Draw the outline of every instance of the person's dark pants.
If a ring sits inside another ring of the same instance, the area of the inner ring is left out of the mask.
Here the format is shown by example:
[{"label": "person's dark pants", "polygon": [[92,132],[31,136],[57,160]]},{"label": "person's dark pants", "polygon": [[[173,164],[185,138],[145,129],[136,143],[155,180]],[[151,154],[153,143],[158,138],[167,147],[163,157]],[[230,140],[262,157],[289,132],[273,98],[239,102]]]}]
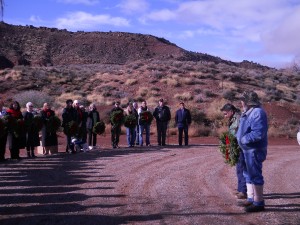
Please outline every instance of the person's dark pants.
[{"label": "person's dark pants", "polygon": [[237,184],[237,188],[238,192],[241,192],[245,194],[247,193],[246,180],[244,176],[243,177],[243,172],[245,169],[245,163],[244,158],[243,151],[240,151],[240,153],[238,161],[236,165],[236,171],[238,183]]},{"label": "person's dark pants", "polygon": [[96,146],[97,140],[97,134],[93,133],[92,130],[89,129],[88,132],[88,142],[89,146]]},{"label": "person's dark pants", "polygon": [[111,139],[112,145],[114,148],[118,146],[119,142],[119,138],[121,133],[121,126],[117,126],[117,127],[111,129]]},{"label": "person's dark pants", "polygon": [[178,138],[178,142],[181,147],[182,144],[183,134],[184,132],[184,140],[186,147],[188,144],[188,127],[186,126],[184,127],[178,127],[178,134],[179,132]]},{"label": "person's dark pants", "polygon": [[67,144],[66,148],[66,152],[69,152],[70,149],[72,152],[76,152],[74,150],[74,145],[71,141],[71,136],[70,135],[66,135]]},{"label": "person's dark pants", "polygon": [[0,137],[0,161],[3,160],[5,160],[5,154],[7,139],[7,134],[4,134],[4,135]]},{"label": "person's dark pants", "polygon": [[18,159],[20,158],[19,154],[20,150],[19,151],[20,147],[19,148],[20,144],[20,138],[17,138],[13,133],[9,133],[8,136],[8,140],[9,148],[11,155],[11,159]]},{"label": "person's dark pants", "polygon": [[157,124],[157,139],[158,145],[166,145],[166,135],[168,122],[165,122],[157,121],[156,126]]},{"label": "person's dark pants", "polygon": [[139,125],[137,125],[135,129],[135,133],[136,131],[135,136],[135,140],[136,138],[135,143],[137,145],[139,145]]}]

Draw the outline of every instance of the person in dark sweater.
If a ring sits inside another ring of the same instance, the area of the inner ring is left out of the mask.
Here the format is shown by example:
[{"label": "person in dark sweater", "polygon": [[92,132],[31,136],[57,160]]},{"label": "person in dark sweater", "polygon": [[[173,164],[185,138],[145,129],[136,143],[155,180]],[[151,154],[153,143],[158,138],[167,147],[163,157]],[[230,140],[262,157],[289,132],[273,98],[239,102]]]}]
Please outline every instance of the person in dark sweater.
[{"label": "person in dark sweater", "polygon": [[180,109],[179,109],[176,111],[175,122],[178,128],[178,134],[179,132],[178,139],[179,146],[182,146],[182,142],[183,134],[184,132],[184,142],[186,147],[188,144],[189,137],[188,136],[188,130],[189,126],[191,123],[191,115],[189,110],[185,108],[184,102],[180,102]]},{"label": "person in dark sweater", "polygon": [[[70,99],[69,98],[66,102],[66,106],[63,110],[62,117],[62,127],[65,129],[68,124],[68,123],[72,121],[77,122],[77,111],[72,107],[73,101]],[[66,151],[68,154],[71,149],[71,152],[75,154],[74,145],[71,141],[71,135],[66,135],[67,142]]]},{"label": "person in dark sweater", "polygon": [[166,144],[166,140],[168,124],[171,118],[171,115],[169,107],[164,104],[164,100],[162,99],[160,99],[158,103],[158,105],[155,109],[153,115],[156,120],[157,130],[157,137],[158,145],[161,146],[165,146]]}]

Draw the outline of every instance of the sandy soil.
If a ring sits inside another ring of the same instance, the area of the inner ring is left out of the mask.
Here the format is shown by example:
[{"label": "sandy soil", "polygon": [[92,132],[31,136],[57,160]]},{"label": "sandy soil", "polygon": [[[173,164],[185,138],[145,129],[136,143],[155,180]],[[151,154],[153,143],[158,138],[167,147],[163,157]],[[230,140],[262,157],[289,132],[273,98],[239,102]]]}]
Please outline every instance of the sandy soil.
[{"label": "sandy soil", "polygon": [[[233,194],[236,182],[234,167],[224,164],[221,155],[218,151],[217,140],[212,138],[199,138],[191,140],[191,146],[182,148],[175,145],[176,139],[169,140],[169,146],[163,148],[157,146],[128,148],[123,145],[120,149],[112,150],[109,145],[109,137],[100,137],[100,147],[87,153],[69,154],[63,153],[63,145],[60,139],[60,154],[45,156],[40,155],[34,159],[25,158],[18,162],[8,161],[0,164],[0,221],[0,225],[13,224],[103,224],[161,224],[250,225],[254,224],[267,225],[293,225],[300,224],[300,177],[299,173],[300,149],[295,140],[270,140],[268,159],[264,164],[266,212],[246,214],[241,207],[236,206],[237,201]],[[125,138],[123,134],[121,143],[125,143]]]}]

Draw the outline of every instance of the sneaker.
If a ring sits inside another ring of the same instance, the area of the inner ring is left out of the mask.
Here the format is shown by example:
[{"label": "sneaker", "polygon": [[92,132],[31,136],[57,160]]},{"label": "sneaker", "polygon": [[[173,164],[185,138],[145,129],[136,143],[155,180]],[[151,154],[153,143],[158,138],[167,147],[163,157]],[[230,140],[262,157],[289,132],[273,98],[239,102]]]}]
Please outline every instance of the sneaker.
[{"label": "sneaker", "polygon": [[147,146],[151,146],[151,144],[147,144]]},{"label": "sneaker", "polygon": [[93,146],[89,146],[89,150],[93,150]]},{"label": "sneaker", "polygon": [[259,206],[252,204],[250,205],[246,207],[245,206],[245,211],[248,212],[260,212],[265,210],[265,207],[263,206]]},{"label": "sneaker", "polygon": [[245,193],[239,192],[235,195],[237,199],[247,199],[247,195]]},{"label": "sneaker", "polygon": [[246,207],[250,206],[254,203],[252,202],[250,202],[246,200],[247,201],[239,201],[237,204],[237,206]]}]

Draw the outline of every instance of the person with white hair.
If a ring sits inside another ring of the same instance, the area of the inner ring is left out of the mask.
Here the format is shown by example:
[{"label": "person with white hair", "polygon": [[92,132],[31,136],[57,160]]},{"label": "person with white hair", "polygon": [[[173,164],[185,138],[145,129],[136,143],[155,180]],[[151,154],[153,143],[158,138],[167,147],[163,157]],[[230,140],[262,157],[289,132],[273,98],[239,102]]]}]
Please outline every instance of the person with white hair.
[{"label": "person with white hair", "polygon": [[28,102],[26,105],[26,111],[21,114],[23,114],[24,122],[27,126],[25,127],[26,137],[26,144],[27,156],[32,158],[36,157],[34,151],[35,147],[40,145],[39,136],[39,132],[36,128],[32,121],[33,121],[33,119],[37,114],[37,112],[33,110],[33,104],[32,102]]}]

